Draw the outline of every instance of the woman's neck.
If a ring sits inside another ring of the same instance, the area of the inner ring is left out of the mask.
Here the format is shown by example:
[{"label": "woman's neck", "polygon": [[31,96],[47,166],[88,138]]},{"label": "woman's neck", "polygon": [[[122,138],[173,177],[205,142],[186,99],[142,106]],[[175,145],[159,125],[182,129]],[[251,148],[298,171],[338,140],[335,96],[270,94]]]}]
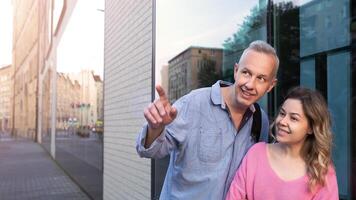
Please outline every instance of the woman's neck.
[{"label": "woman's neck", "polygon": [[275,145],[276,149],[275,149],[280,156],[292,159],[303,159],[301,154],[302,146],[303,145],[298,144],[294,144],[294,145],[278,143]]}]

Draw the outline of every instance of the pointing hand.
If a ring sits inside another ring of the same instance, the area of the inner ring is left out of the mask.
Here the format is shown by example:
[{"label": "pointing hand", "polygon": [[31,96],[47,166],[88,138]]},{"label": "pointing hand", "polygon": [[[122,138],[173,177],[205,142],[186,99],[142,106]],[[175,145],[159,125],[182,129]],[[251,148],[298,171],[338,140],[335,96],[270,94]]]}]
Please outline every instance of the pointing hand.
[{"label": "pointing hand", "polygon": [[154,102],[149,104],[149,105],[144,111],[144,116],[146,119],[150,128],[153,129],[158,129],[163,130],[164,126],[170,123],[175,119],[177,115],[177,111],[176,108],[172,107],[165,92],[161,86],[157,84],[156,89],[157,93],[158,91],[159,98],[154,101]]}]

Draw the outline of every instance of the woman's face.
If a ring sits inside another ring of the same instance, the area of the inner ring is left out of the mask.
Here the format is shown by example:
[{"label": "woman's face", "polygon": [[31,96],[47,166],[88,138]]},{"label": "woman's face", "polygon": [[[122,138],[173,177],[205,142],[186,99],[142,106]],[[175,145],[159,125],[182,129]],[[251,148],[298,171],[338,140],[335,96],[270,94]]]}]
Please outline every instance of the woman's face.
[{"label": "woman's face", "polygon": [[276,119],[276,138],[279,143],[292,144],[304,143],[304,141],[307,136],[307,134],[311,134],[311,130],[309,126],[307,118],[303,110],[303,107],[301,101],[296,99],[287,99],[283,104],[280,110]]}]

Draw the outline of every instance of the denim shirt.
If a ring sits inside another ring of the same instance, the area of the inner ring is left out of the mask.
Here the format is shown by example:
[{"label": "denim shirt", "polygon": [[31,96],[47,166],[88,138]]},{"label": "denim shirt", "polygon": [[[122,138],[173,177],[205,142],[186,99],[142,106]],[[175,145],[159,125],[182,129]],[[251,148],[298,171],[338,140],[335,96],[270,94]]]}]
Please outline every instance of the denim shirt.
[{"label": "denim shirt", "polygon": [[[154,158],[163,158],[170,153],[170,162],[161,193],[160,199],[192,199],[215,200],[224,199],[237,169],[247,151],[254,143],[250,135],[254,109],[253,104],[245,113],[240,126],[239,131],[235,128],[226,105],[223,100],[221,92],[221,87],[226,86],[226,82],[219,81],[210,88],[204,88],[195,90],[179,99],[173,106],[177,108],[178,112],[176,119],[170,124],[166,126],[164,130],[158,138],[146,149],[144,145],[147,132],[147,123],[143,128],[137,139],[136,150],[141,157]],[[261,128],[261,134],[260,141],[267,141],[269,123],[266,115],[262,109],[262,115]]]}]

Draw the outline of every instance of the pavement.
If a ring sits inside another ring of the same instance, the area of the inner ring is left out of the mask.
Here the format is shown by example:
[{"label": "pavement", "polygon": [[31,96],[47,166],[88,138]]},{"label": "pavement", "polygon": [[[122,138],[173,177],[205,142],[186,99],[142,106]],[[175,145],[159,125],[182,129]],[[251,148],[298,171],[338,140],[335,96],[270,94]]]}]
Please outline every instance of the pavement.
[{"label": "pavement", "polygon": [[64,172],[48,154],[41,145],[30,140],[22,139],[13,139],[10,135],[2,134],[0,136],[0,200],[48,200],[88,200],[90,199]]}]

